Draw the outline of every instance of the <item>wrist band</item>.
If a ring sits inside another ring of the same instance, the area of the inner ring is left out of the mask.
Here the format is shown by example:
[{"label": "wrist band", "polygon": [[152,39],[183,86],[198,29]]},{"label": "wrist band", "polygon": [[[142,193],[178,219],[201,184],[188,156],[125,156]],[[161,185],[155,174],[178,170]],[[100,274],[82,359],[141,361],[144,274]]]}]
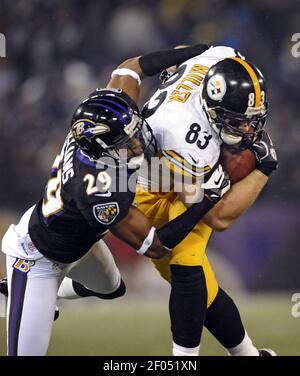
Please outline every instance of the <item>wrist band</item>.
[{"label": "wrist band", "polygon": [[146,252],[151,245],[153,241],[154,235],[156,228],[154,227],[152,227],[149,232],[142,245],[136,252],[142,255]]},{"label": "wrist band", "polygon": [[137,80],[138,83],[140,87],[141,83],[141,81],[140,77],[138,73],[130,69],[126,68],[117,68],[112,72],[111,77],[113,77],[115,75],[125,76],[126,75],[130,76],[136,80]]}]

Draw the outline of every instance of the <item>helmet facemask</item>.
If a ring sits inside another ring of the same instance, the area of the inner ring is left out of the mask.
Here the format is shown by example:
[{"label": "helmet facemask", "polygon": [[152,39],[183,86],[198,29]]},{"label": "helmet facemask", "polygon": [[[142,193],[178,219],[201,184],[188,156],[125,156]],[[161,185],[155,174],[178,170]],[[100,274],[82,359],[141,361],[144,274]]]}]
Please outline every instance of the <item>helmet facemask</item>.
[{"label": "helmet facemask", "polygon": [[[213,128],[218,134],[221,140],[228,145],[238,145],[242,149],[249,148],[259,139],[266,121],[267,109],[261,109],[260,114],[252,115],[250,116],[229,111],[220,107],[206,109],[209,121]],[[245,131],[241,128],[246,125],[249,125],[249,130]]]}]

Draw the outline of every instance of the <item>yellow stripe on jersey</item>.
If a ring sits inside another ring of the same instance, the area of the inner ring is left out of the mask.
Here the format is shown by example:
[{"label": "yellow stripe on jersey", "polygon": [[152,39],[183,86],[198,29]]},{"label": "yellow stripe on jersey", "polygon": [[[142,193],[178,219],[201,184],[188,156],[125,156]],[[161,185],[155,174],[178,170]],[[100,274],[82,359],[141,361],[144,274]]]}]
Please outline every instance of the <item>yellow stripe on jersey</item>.
[{"label": "yellow stripe on jersey", "polygon": [[[169,167],[172,171],[183,174],[187,173],[190,175],[197,177],[201,176],[211,170],[210,166],[206,165],[206,166],[200,168],[195,166],[195,165],[190,164],[186,159],[176,152],[172,150],[163,150],[162,153],[163,156],[174,165],[173,168],[170,164]],[[180,168],[176,168],[176,167],[176,166]]]},{"label": "yellow stripe on jersey", "polygon": [[185,176],[190,178],[197,179],[194,174],[187,171],[175,164],[175,161],[170,161],[169,157],[168,160],[164,155],[162,158],[162,161],[167,168],[173,173],[180,176]]},{"label": "yellow stripe on jersey", "polygon": [[241,64],[247,71],[253,83],[255,92],[255,107],[259,107],[261,104],[261,89],[258,78],[255,72],[248,62],[240,58],[236,57],[232,57],[230,58]]}]

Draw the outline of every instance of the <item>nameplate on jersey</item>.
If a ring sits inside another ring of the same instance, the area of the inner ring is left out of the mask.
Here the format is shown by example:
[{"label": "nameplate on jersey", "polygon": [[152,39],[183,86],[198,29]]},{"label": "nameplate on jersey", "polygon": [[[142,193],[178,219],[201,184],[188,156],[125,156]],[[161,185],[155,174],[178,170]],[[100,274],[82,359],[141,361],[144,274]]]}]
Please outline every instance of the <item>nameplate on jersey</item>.
[{"label": "nameplate on jersey", "polygon": [[108,203],[95,205],[93,208],[93,212],[95,217],[97,221],[104,225],[108,225],[112,223],[115,219],[119,213],[119,206],[117,202],[110,202]]}]

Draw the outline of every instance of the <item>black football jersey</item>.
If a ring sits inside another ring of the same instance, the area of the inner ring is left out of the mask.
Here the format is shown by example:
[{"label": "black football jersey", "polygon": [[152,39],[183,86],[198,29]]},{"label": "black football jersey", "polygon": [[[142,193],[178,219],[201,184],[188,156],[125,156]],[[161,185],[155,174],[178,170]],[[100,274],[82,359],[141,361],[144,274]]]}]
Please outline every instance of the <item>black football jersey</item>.
[{"label": "black football jersey", "polygon": [[[103,236],[110,226],[115,224],[126,216],[134,198],[135,193],[133,187],[135,188],[136,177],[134,171],[126,168],[113,168],[104,163],[95,162],[82,153],[78,147],[71,133],[69,133],[63,146],[61,154],[57,156],[52,167],[50,178],[46,187],[44,196],[36,205],[29,222],[29,234],[36,248],[45,256],[56,261],[67,263],[73,262],[79,259],[90,249],[93,244]],[[130,181],[131,190],[127,188]]]}]

